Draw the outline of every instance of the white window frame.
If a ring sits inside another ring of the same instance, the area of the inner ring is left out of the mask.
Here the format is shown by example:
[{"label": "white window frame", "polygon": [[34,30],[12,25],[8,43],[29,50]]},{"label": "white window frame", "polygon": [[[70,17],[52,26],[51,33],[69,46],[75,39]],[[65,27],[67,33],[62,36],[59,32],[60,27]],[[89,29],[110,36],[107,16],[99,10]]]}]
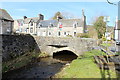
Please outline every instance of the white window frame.
[{"label": "white window frame", "polygon": [[76,21],[75,21],[73,25],[73,28],[77,28],[78,24]]}]

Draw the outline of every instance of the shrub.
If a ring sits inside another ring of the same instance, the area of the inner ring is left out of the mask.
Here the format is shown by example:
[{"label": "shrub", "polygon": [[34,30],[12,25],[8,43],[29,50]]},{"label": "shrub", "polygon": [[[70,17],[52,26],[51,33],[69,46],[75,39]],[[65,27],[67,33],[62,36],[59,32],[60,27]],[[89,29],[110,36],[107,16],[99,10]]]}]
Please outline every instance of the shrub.
[{"label": "shrub", "polygon": [[87,33],[82,33],[80,34],[81,33],[77,34],[77,37],[84,38],[90,38],[89,34]]},{"label": "shrub", "polygon": [[72,37],[72,35],[67,35],[67,37]]}]

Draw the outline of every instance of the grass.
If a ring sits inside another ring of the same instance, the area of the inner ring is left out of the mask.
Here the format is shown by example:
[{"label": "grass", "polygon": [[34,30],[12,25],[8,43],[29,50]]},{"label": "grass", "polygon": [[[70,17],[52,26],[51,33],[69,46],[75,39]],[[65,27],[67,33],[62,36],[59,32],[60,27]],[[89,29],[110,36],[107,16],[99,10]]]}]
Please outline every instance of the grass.
[{"label": "grass", "polygon": [[101,46],[110,47],[112,45],[109,43],[102,43]]},{"label": "grass", "polygon": [[[116,73],[114,71],[108,70],[103,70],[103,71],[100,69],[99,68],[94,62],[94,60],[93,56],[96,55],[105,55],[105,53],[97,50],[94,50],[87,52],[82,56],[79,57],[75,60],[71,62],[73,63],[69,64],[71,65],[64,68],[66,69],[64,69],[60,72],[55,75],[54,77],[57,78],[108,78],[108,77],[112,78],[116,78]],[[108,76],[108,72],[110,75],[111,76]]]},{"label": "grass", "polygon": [[[86,54],[82,55],[82,58],[87,57],[85,58],[96,56],[101,55],[105,55],[107,54],[99,50],[93,50],[89,51],[84,53]],[[80,57],[81,57],[81,56],[80,55]]]},{"label": "grass", "polygon": [[3,73],[7,72],[11,70],[17,69],[27,65],[30,63],[32,63],[32,61],[33,61],[40,57],[44,57],[47,55],[43,53],[39,53],[29,52],[30,53],[25,53],[25,54],[18,57],[12,60],[5,62],[2,63],[2,71]]},{"label": "grass", "polygon": [[39,57],[48,57],[50,55],[48,53],[44,52],[40,54]]}]

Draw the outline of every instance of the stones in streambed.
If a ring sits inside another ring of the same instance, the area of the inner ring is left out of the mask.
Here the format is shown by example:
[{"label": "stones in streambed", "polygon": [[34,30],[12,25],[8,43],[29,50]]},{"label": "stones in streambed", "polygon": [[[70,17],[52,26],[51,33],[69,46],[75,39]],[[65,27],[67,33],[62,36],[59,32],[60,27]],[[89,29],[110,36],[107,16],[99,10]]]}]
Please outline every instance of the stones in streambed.
[{"label": "stones in streambed", "polygon": [[67,63],[66,66],[69,66],[70,64],[71,63]]}]

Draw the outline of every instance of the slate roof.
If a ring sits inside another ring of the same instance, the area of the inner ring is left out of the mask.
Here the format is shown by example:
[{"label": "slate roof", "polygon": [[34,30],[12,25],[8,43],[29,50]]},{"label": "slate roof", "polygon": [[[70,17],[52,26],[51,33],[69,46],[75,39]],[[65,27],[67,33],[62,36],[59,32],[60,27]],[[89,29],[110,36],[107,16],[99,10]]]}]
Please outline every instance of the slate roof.
[{"label": "slate roof", "polygon": [[41,20],[39,23],[38,27],[40,27],[40,24],[43,25],[41,27],[47,27],[51,24],[53,24],[53,27],[57,26],[58,22],[57,20]]},{"label": "slate roof", "polygon": [[34,17],[32,18],[20,19],[15,20],[19,23],[24,23],[26,24],[31,23],[29,22],[33,20],[33,22],[37,23],[39,19],[39,17]]},{"label": "slate roof", "polygon": [[80,19],[60,19],[59,21],[57,20],[43,20],[39,21],[38,27],[40,27],[41,24],[43,25],[41,27],[47,27],[51,24],[53,24],[53,27],[56,27],[60,21],[64,28],[65,27],[72,27],[74,23],[78,23],[77,24],[78,27],[83,26],[83,21]]},{"label": "slate roof", "polygon": [[83,25],[83,21],[80,19],[63,19],[62,21],[62,19],[58,22],[61,22],[64,27],[68,27],[73,26],[73,24],[77,23],[77,27],[78,25],[79,27]]},{"label": "slate roof", "polygon": [[6,10],[2,9],[0,9],[0,19],[3,19],[13,21],[12,17],[10,16]]},{"label": "slate roof", "polygon": [[32,18],[28,18],[24,19],[24,23],[27,24],[32,20],[33,20],[36,24],[39,19],[39,17],[34,17]]}]

